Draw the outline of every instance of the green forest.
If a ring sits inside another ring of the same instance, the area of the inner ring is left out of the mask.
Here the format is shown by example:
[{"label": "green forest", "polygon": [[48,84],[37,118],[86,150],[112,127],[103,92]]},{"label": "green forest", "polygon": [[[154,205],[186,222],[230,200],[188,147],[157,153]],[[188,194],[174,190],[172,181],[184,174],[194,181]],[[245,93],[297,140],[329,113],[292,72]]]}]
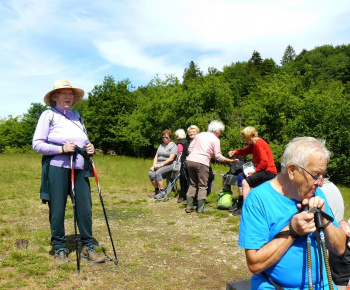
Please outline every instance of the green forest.
[{"label": "green forest", "polygon": [[[116,82],[113,76],[105,76],[103,83],[94,87],[85,99],[74,106],[82,116],[88,131],[90,140],[102,153],[123,155],[148,158],[153,157],[160,142],[162,129],[170,129],[174,132],[180,128],[186,129],[192,124],[197,125],[201,131],[205,131],[210,121],[217,119],[222,121],[226,127],[221,137],[222,154],[226,155],[229,150],[245,147],[239,131],[246,126],[254,126],[258,131],[260,136],[270,144],[278,169],[285,145],[295,136],[311,136],[326,140],[326,146],[332,153],[331,161],[328,168],[328,172],[334,182],[350,186],[350,153],[350,101],[350,45],[339,46],[323,45],[308,51],[304,50],[297,54],[291,45],[286,47],[279,64],[272,59],[265,59],[255,50],[247,61],[228,64],[220,70],[212,67],[206,72],[201,71],[200,65],[191,61],[183,73],[183,81],[171,74],[162,78],[155,76],[146,86],[134,87],[129,79]],[[31,143],[36,124],[41,112],[47,109],[45,105],[33,102],[27,112],[22,116],[10,116],[0,120],[0,153],[31,152]]]}]

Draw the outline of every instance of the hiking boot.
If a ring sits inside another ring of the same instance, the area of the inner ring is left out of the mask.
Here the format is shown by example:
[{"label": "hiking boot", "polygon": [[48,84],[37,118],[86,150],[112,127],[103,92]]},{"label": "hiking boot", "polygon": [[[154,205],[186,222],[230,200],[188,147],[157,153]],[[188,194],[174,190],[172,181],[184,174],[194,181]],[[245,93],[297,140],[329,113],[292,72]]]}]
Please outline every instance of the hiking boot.
[{"label": "hiking boot", "polygon": [[187,198],[186,211],[185,209],[186,213],[190,213],[194,211],[193,204],[194,198],[189,196],[187,196]]},{"label": "hiking boot", "polygon": [[54,257],[55,264],[58,266],[68,263],[68,259],[67,255],[69,251],[65,248],[61,248],[57,250],[56,251]]},{"label": "hiking boot", "polygon": [[149,198],[154,198],[159,192],[159,190],[154,190],[154,192],[153,192],[147,196],[151,197]]},{"label": "hiking boot", "polygon": [[235,204],[231,206],[228,210],[229,212],[233,212],[237,210],[238,208],[238,203],[235,203]]},{"label": "hiking boot", "polygon": [[94,245],[90,246],[87,246],[85,244],[81,252],[81,257],[82,259],[91,261],[95,263],[101,263],[105,262],[105,257],[99,254],[95,251],[95,247]]},{"label": "hiking boot", "polygon": [[178,198],[177,203],[182,203],[185,199],[183,197],[179,197],[179,200]]},{"label": "hiking boot", "polygon": [[228,211],[230,212],[234,212],[242,208],[243,204],[243,196],[239,196],[237,202],[231,207],[230,207]]},{"label": "hiking boot", "polygon": [[242,212],[242,208],[240,208],[230,213],[230,215],[235,216],[241,216]]},{"label": "hiking boot", "polygon": [[197,208],[197,213],[204,213],[205,201],[206,200],[198,200],[197,203],[198,203]]},{"label": "hiking boot", "polygon": [[165,193],[166,192],[161,191],[156,195],[153,197],[156,199],[160,199],[158,198],[164,197]]}]

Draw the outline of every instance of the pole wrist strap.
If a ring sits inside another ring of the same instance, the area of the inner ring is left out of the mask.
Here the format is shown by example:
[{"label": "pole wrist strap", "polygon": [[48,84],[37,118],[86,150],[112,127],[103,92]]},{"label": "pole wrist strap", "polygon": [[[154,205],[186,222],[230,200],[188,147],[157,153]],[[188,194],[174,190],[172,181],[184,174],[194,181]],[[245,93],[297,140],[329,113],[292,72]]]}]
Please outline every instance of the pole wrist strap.
[{"label": "pole wrist strap", "polygon": [[274,238],[277,238],[283,235],[290,235],[292,238],[296,239],[300,237],[294,230],[291,224],[291,223],[292,218],[289,223],[289,230],[283,231],[280,232],[275,235]]}]

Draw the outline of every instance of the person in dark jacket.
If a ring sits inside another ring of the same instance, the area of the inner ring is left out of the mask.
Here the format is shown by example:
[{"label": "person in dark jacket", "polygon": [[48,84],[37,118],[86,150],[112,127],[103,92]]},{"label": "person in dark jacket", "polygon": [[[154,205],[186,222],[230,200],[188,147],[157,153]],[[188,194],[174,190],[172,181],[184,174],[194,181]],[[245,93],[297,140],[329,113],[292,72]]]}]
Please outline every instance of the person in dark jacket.
[{"label": "person in dark jacket", "polygon": [[332,277],[332,279],[336,285],[338,289],[345,289],[345,288],[350,280],[350,224],[349,226],[350,218],[347,223],[344,219],[344,203],[342,195],[340,191],[336,185],[330,181],[326,181],[321,188],[325,195],[329,204],[329,206],[336,220],[347,235],[347,247],[345,252],[343,255],[339,256],[329,251],[329,261]]},{"label": "person in dark jacket", "polygon": [[198,127],[195,125],[191,125],[187,130],[190,140],[186,140],[187,144],[183,147],[183,151],[181,157],[180,181],[180,184],[181,190],[179,198],[177,202],[181,203],[186,200],[186,195],[188,190],[189,184],[188,174],[187,170],[187,166],[185,161],[187,156],[189,155],[188,149],[189,145],[195,137],[200,131]]}]

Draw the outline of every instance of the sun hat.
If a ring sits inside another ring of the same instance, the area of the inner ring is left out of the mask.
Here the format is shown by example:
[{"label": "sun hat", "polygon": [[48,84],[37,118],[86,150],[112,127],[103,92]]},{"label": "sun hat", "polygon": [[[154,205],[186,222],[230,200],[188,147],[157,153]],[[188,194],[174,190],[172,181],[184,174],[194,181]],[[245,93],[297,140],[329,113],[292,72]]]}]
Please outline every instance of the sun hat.
[{"label": "sun hat", "polygon": [[73,88],[70,83],[66,80],[58,80],[54,82],[53,90],[52,90],[45,95],[44,100],[45,104],[49,106],[51,106],[50,102],[52,95],[53,92],[60,89],[72,89],[75,97],[73,104],[73,105],[82,100],[84,96],[84,90],[83,90],[79,88]]}]

